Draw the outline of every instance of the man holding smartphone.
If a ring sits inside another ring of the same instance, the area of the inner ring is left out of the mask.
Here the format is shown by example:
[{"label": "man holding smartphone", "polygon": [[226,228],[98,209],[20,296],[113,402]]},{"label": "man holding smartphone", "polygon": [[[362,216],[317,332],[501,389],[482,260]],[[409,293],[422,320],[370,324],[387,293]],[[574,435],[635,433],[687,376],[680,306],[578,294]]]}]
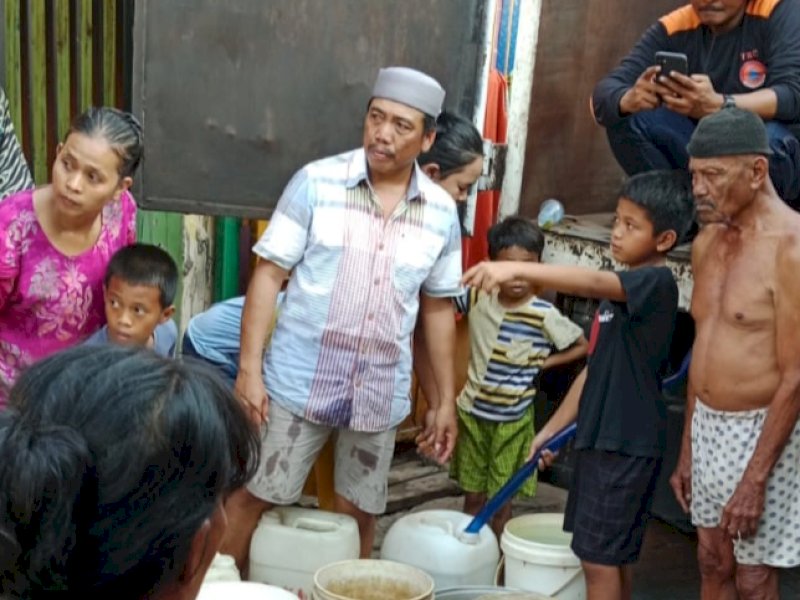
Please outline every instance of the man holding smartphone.
[{"label": "man holding smartphone", "polygon": [[[770,159],[770,176],[781,198],[796,209],[800,209],[800,46],[800,0],[692,0],[688,4],[664,16],[651,26],[623,61],[596,85],[592,98],[592,108],[597,122],[606,128],[611,148],[617,160],[628,175],[653,169],[688,168],[686,145],[699,119],[727,107],[735,106],[758,114],[766,123],[772,155]],[[682,54],[686,56],[686,71],[682,72]],[[656,54],[667,52],[672,56],[656,58]],[[669,72],[662,71],[662,65],[670,68]]]}]

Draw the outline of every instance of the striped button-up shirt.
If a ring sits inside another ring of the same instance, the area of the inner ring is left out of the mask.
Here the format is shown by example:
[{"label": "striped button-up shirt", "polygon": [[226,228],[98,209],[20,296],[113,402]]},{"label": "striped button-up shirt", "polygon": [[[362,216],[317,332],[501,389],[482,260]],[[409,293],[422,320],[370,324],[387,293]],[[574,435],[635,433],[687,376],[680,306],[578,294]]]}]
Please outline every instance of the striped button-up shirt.
[{"label": "striped button-up shirt", "polygon": [[387,220],[369,182],[364,150],[360,149],[310,163],[295,175],[285,189],[267,230],[254,247],[255,254],[292,272],[284,302],[265,359],[266,388],[273,402],[310,421],[333,427],[372,432],[396,427],[408,413],[411,369],[411,337],[418,313],[420,292],[435,297],[453,297],[460,292],[461,261],[460,230],[454,200],[415,166],[406,197]]}]

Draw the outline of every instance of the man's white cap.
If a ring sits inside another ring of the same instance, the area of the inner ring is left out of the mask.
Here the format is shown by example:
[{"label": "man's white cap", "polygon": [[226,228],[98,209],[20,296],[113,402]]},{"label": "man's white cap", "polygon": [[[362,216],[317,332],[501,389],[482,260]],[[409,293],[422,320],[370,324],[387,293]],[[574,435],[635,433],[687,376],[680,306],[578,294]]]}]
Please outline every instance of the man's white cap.
[{"label": "man's white cap", "polygon": [[438,117],[441,112],[445,96],[445,92],[441,85],[433,78],[417,70],[405,67],[388,67],[380,69],[372,93],[372,97],[382,98],[398,102],[407,105],[433,117]]}]

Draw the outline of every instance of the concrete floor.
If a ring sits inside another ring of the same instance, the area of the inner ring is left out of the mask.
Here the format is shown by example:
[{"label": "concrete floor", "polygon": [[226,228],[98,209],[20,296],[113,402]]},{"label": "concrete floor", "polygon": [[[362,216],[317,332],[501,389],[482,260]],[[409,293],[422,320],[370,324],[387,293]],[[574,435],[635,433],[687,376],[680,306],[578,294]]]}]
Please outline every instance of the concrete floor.
[{"label": "concrete floor", "polygon": [[[699,575],[696,563],[696,538],[655,519],[648,528],[641,557],[634,570],[634,600],[689,600],[699,598]],[[448,479],[446,471],[434,465],[421,461],[411,450],[397,456],[390,475],[389,500],[386,515],[379,520],[374,553],[377,558],[383,536],[394,521],[408,512],[439,508],[460,510],[462,501],[459,491]],[[514,515],[532,512],[563,512],[567,491],[547,484],[540,484],[536,498],[514,502]],[[800,599],[800,567],[782,572],[781,599]]]}]

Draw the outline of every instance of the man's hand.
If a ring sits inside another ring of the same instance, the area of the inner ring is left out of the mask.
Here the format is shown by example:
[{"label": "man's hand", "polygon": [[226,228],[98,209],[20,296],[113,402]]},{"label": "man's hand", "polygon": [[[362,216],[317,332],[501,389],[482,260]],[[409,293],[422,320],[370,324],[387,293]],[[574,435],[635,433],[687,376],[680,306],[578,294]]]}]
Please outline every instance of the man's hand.
[{"label": "man's hand", "polygon": [[450,458],[455,447],[458,431],[456,414],[453,402],[447,402],[437,409],[427,411],[425,419],[425,428],[422,433],[417,436],[416,441],[419,453],[443,465]]},{"label": "man's hand", "polygon": [[682,448],[674,471],[669,480],[670,485],[677,501],[685,513],[689,513],[691,504],[692,493],[691,488],[691,450]]},{"label": "man's hand", "polygon": [[723,96],[716,92],[708,76],[704,74],[696,74],[689,76],[674,72],[670,76],[658,76],[656,85],[663,104],[667,108],[675,112],[695,119],[699,119],[707,115],[717,112],[723,104]]},{"label": "man's hand", "polygon": [[637,80],[633,87],[629,88],[622,97],[619,104],[619,110],[621,115],[634,114],[643,111],[657,108],[660,104],[660,99],[655,81],[655,79],[659,71],[660,67],[656,66],[651,66],[644,71]]},{"label": "man's hand", "polygon": [[[537,451],[545,445],[552,437],[553,433],[544,429],[536,435],[533,440],[526,461],[532,460]],[[538,469],[543,470],[550,467],[553,463],[558,455],[558,452],[554,453],[549,450],[543,450],[539,460]]]},{"label": "man's hand", "polygon": [[501,262],[496,262],[484,261],[472,267],[463,274],[462,281],[463,284],[489,292],[495,291],[501,284],[509,282],[518,277],[518,269],[519,263],[515,261]]},{"label": "man's hand", "polygon": [[765,497],[765,485],[753,482],[744,476],[737,486],[732,496],[723,510],[719,528],[726,532],[733,539],[746,538],[755,534],[758,528],[759,521],[764,509]]},{"label": "man's hand", "polygon": [[240,370],[237,377],[234,388],[234,394],[242,403],[250,418],[259,428],[263,423],[268,422],[268,412],[269,400],[261,373],[253,374]]}]

